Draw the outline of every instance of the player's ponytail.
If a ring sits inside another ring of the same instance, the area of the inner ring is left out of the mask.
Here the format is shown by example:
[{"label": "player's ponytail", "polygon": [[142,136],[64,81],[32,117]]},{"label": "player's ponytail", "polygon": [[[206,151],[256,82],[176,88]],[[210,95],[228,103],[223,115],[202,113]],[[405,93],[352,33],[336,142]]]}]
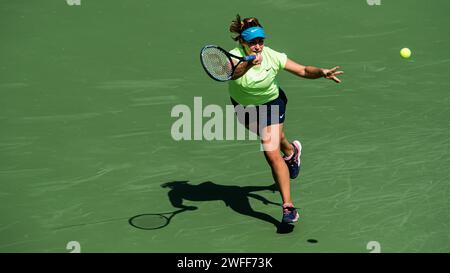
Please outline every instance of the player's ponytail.
[{"label": "player's ponytail", "polygon": [[237,36],[231,38],[235,41],[238,41],[241,33],[242,31],[242,27],[244,23],[241,20],[241,18],[239,14],[237,14],[236,17],[236,19],[232,21],[231,26],[230,24],[229,31],[232,33],[237,34]]},{"label": "player's ponytail", "polygon": [[262,27],[257,18],[253,17],[248,18],[244,18],[243,21],[238,13],[235,20],[233,20],[229,28],[230,32],[233,33],[237,34],[237,36],[231,38],[235,41],[241,41],[241,34],[245,29],[258,26],[258,27]]}]

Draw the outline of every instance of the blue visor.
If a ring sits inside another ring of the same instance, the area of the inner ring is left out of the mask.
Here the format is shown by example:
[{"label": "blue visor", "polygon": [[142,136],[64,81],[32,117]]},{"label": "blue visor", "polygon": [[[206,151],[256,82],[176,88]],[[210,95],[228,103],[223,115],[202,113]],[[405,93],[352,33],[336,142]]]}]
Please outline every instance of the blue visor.
[{"label": "blue visor", "polygon": [[245,30],[241,33],[241,37],[247,42],[252,40],[256,38],[265,38],[265,33],[263,28],[259,27],[252,27]]}]

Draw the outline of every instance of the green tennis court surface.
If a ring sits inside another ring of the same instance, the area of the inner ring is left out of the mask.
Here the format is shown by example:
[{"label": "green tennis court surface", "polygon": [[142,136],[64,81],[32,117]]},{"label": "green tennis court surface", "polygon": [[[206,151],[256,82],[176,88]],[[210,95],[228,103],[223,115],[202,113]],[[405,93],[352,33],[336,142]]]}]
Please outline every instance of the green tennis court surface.
[{"label": "green tennis court surface", "polygon": [[[382,0],[380,6],[369,6],[365,0],[339,1],[326,0],[230,1],[225,4],[214,1],[143,1],[81,0],[81,6],[69,6],[65,0],[37,1],[16,0],[0,2],[0,126],[0,252],[71,252],[65,248],[70,241],[78,241],[82,252],[368,252],[368,242],[378,241],[382,252],[450,252],[450,79],[449,1]],[[237,12],[245,17],[256,16],[265,28],[268,36],[266,44],[300,63],[324,67],[340,65],[345,72],[340,85],[324,80],[307,80],[282,72],[278,78],[289,99],[286,117],[286,133],[290,140],[299,138],[303,143],[302,171],[299,179],[292,181],[292,196],[301,213],[301,219],[291,232],[277,233],[276,222],[281,219],[280,196],[271,190],[272,176],[256,141],[174,141],[171,136],[171,109],[180,103],[193,107],[194,97],[202,97],[203,105],[230,105],[226,85],[212,81],[202,70],[198,55],[202,45],[216,44],[229,49],[235,46],[227,27]],[[151,224],[145,217],[133,225],[128,221],[134,216],[177,211],[172,203],[181,201],[187,206],[198,208],[175,214],[167,226],[152,231],[145,228]],[[409,59],[401,59],[399,50],[408,46],[414,55]]]}]

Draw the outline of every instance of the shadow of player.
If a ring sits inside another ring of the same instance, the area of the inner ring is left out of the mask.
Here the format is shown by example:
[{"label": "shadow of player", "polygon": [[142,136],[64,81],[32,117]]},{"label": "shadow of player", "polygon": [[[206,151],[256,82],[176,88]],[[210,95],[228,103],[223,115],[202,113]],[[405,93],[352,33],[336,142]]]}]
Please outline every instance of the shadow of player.
[{"label": "shadow of player", "polygon": [[236,186],[220,185],[209,181],[196,185],[189,184],[188,181],[174,181],[162,184],[161,187],[170,189],[168,196],[172,205],[176,208],[190,210],[194,210],[198,208],[194,206],[187,206],[183,204],[183,200],[196,201],[211,201],[220,200],[224,201],[225,205],[229,207],[234,211],[245,216],[253,217],[272,224],[276,227],[278,233],[284,234],[292,232],[294,225],[280,222],[268,214],[256,211],[250,206],[249,197],[256,199],[267,205],[270,204],[281,206],[281,204],[272,202],[260,195],[253,193],[255,192],[268,190],[274,192],[278,190],[275,184],[268,186],[243,186],[245,187]]}]

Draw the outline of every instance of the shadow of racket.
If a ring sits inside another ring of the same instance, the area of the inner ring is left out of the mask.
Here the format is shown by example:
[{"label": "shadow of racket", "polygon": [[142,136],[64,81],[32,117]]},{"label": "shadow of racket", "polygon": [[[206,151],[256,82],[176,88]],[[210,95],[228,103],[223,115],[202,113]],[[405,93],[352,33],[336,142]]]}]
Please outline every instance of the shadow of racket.
[{"label": "shadow of racket", "polygon": [[185,211],[194,210],[198,209],[195,207],[187,207],[171,212],[163,213],[147,214],[143,214],[137,215],[129,219],[129,224],[134,227],[139,229],[148,230],[153,230],[160,229],[166,227],[174,216]]}]

